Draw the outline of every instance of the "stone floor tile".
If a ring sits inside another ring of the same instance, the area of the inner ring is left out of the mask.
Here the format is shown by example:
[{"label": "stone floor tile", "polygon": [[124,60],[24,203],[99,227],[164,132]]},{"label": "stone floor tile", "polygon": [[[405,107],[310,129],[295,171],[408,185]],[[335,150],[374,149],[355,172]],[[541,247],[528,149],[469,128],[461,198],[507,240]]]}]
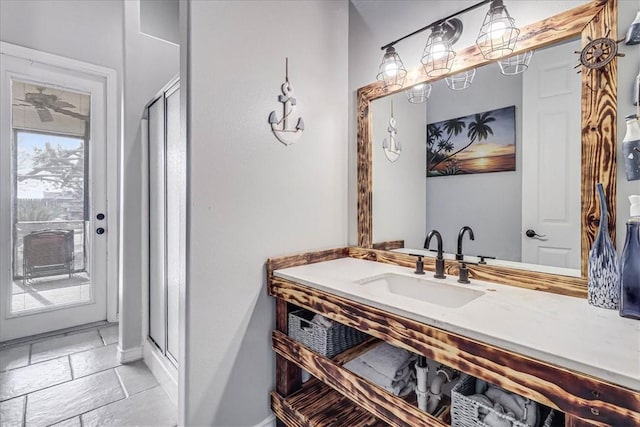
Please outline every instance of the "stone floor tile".
[{"label": "stone floor tile", "polygon": [[82,332],[53,338],[32,344],[32,348],[31,363],[34,363],[77,352],[103,346],[102,340],[96,330]]},{"label": "stone floor tile", "polygon": [[0,373],[0,401],[18,396],[58,384],[71,380],[71,372],[69,362],[67,356],[56,359]]},{"label": "stone floor tile", "polygon": [[160,386],[144,391],[126,399],[102,407],[82,415],[82,427],[113,426],[151,426],[156,427],[169,426],[173,426],[177,424],[176,409]]},{"label": "stone floor tile", "polygon": [[117,323],[116,325],[105,327],[107,328],[102,328],[98,330],[102,338],[106,345],[118,343],[119,332]]},{"label": "stone floor tile", "polygon": [[80,416],[77,416],[70,419],[54,424],[49,427],[82,427]]},{"label": "stone floor tile", "polygon": [[120,378],[128,395],[131,396],[143,391],[154,387],[158,385],[158,382],[146,365],[142,360],[128,364],[122,365],[116,368],[116,371]]},{"label": "stone floor tile", "polygon": [[72,371],[74,379],[78,378],[109,369],[120,365],[117,353],[117,344],[111,344],[111,345],[100,347],[85,351],[72,354],[70,356]]},{"label": "stone floor tile", "polygon": [[28,395],[26,414],[26,425],[31,426],[50,425],[70,418],[122,399],[125,395],[113,370],[108,370],[39,391]]},{"label": "stone floor tile", "polygon": [[24,425],[23,414],[24,416],[24,409],[25,396],[20,397],[0,402],[0,427],[16,427]]},{"label": "stone floor tile", "polygon": [[29,364],[29,350],[30,346],[28,345],[22,345],[6,349],[0,350],[0,371],[3,371],[16,368],[25,366]]}]

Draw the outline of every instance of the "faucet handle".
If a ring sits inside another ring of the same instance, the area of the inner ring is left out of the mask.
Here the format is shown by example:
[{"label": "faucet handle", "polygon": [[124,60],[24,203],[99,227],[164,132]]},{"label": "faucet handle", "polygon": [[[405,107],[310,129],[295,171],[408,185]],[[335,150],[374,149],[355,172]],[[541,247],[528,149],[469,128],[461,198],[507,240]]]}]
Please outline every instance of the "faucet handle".
[{"label": "faucet handle", "polygon": [[478,264],[486,264],[485,258],[486,259],[496,259],[496,257],[492,256],[481,255],[477,255],[478,258],[480,258],[480,262],[479,260]]},{"label": "faucet handle", "polygon": [[416,262],[416,269],[414,273],[419,275],[423,275],[425,274],[424,269],[423,255],[415,254],[409,254],[409,255],[418,257],[417,261]]}]

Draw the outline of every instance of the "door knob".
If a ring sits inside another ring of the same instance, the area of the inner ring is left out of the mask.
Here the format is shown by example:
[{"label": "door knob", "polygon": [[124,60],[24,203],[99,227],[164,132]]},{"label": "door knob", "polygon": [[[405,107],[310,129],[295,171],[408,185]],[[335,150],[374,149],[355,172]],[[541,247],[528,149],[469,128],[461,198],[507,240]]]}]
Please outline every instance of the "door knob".
[{"label": "door knob", "polygon": [[538,237],[542,238],[547,236],[545,235],[538,234],[532,229],[528,229],[527,231],[526,229],[525,235],[530,238]]},{"label": "door knob", "polygon": [[100,227],[96,229],[96,233],[99,235],[101,235],[105,233],[105,229],[101,227]]}]

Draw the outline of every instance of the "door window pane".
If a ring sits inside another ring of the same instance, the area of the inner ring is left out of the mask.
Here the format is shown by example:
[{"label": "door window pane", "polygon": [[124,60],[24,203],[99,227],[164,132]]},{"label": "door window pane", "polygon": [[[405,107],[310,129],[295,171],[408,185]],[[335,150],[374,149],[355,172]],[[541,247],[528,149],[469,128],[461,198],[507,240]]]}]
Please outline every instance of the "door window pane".
[{"label": "door window pane", "polygon": [[48,309],[52,307],[90,302],[92,297],[89,250],[87,230],[90,218],[88,192],[88,163],[90,108],[90,95],[53,87],[14,80],[12,84],[13,169],[12,216],[12,241],[13,245],[11,313]]}]

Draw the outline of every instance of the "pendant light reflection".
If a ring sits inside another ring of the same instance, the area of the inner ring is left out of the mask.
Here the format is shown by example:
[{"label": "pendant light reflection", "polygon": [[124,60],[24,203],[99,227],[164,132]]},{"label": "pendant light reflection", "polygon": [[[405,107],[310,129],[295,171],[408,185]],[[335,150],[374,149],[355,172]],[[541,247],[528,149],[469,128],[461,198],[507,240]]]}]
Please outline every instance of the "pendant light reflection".
[{"label": "pendant light reflection", "polygon": [[516,75],[522,73],[527,70],[534,51],[532,50],[519,54],[515,55],[505,59],[499,60],[498,62],[502,75]]},{"label": "pendant light reflection", "polygon": [[406,90],[406,94],[409,102],[412,103],[417,104],[426,102],[430,95],[432,89],[432,85],[428,83],[423,83],[414,86]]},{"label": "pendant light reflection", "polygon": [[397,89],[403,86],[407,72],[401,60],[394,47],[388,47],[383,57],[383,59],[379,67],[379,71],[376,78],[384,83],[385,88],[393,89]]},{"label": "pendant light reflection", "polygon": [[463,90],[469,87],[472,83],[476,73],[476,68],[450,76],[444,78],[450,90]]},{"label": "pendant light reflection", "polygon": [[502,0],[491,0],[490,9],[486,15],[476,42],[485,59],[497,59],[509,55],[514,49],[520,31],[515,25],[515,21],[509,14]]},{"label": "pendant light reflection", "polygon": [[442,25],[437,25],[433,30],[428,39],[421,59],[425,72],[430,77],[434,77],[441,76],[450,72],[456,54],[452,48],[451,39],[447,37],[447,33]]},{"label": "pendant light reflection", "polygon": [[393,112],[393,100],[391,100],[391,116],[389,120],[389,125],[387,130],[390,138],[384,138],[382,145],[383,150],[387,159],[392,163],[396,161],[399,157],[401,152],[401,146],[399,141],[397,141],[396,136],[397,132],[396,123]]}]

